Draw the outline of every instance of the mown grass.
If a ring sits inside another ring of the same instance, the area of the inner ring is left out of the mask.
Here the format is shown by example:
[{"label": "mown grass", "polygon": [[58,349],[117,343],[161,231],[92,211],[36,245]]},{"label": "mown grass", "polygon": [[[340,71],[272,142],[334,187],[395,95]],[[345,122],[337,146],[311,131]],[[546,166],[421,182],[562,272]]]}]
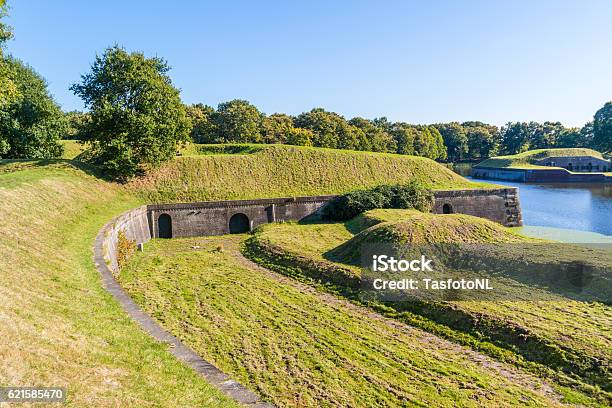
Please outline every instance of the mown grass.
[{"label": "mown grass", "polygon": [[61,140],[60,142],[64,148],[64,151],[61,158],[70,160],[74,159],[78,156],[85,150],[85,146],[77,140]]},{"label": "mown grass", "polygon": [[482,183],[473,183],[430,159],[403,155],[278,145],[191,145],[184,155],[164,164],[161,168],[131,182],[128,187],[146,202],[178,202],[226,199],[251,199],[255,198],[336,194],[383,184],[405,183],[414,180],[434,189],[445,189],[491,187]]},{"label": "mown grass", "polygon": [[502,168],[517,168],[521,169],[526,168],[544,168],[549,169],[558,167],[543,166],[534,164],[534,161],[549,157],[570,156],[590,156],[601,159],[603,154],[594,150],[585,148],[559,148],[555,149],[536,149],[513,155],[492,157],[477,164],[475,167]]},{"label": "mown grass", "polygon": [[374,313],[258,267],[240,257],[238,247],[241,236],[216,237],[150,241],[142,253],[137,254],[120,273],[120,282],[136,301],[165,327],[205,357],[279,406],[340,406],[344,407],[435,406],[555,406],[565,402],[593,402],[576,394],[558,394],[554,387],[528,373],[422,331],[381,317]]},{"label": "mown grass", "polygon": [[93,241],[100,228],[114,216],[142,203],[118,186],[100,181],[66,162],[59,161],[49,165],[38,162],[10,162],[0,166],[0,382],[4,386],[62,386],[68,389],[68,406],[186,406],[234,406],[233,402],[175,359],[168,351],[166,345],[155,342],[137,326],[103,288],[92,259]]},{"label": "mown grass", "polygon": [[[581,375],[586,382],[609,389],[609,367],[612,360],[612,309],[603,303],[578,301],[522,284],[516,286],[518,293],[510,300],[446,302],[423,304],[388,303],[399,312],[407,310],[496,343],[522,354],[527,358],[547,364],[554,368]],[[288,265],[290,273],[298,273],[328,284],[341,291],[354,286],[358,281],[361,271],[355,264],[359,257],[359,245],[372,231],[389,229],[393,224],[415,216],[414,211],[398,210],[375,210],[345,224],[302,224],[290,223],[265,225],[258,229],[252,239],[251,253],[273,265],[277,264],[281,273]],[[560,259],[559,254],[536,252],[530,255],[537,260]],[[436,234],[433,227],[422,231],[430,237],[450,237],[450,233]],[[409,233],[418,241],[423,237],[416,227],[399,233]],[[383,237],[373,235],[369,237],[384,241],[388,238],[397,239],[399,235],[396,230],[391,236]],[[506,231],[507,237],[512,242],[519,235]],[[449,216],[428,215],[442,221]],[[360,297],[354,292],[349,290],[345,295]],[[353,235],[369,227],[362,235]],[[441,222],[440,226],[448,226],[453,224]],[[383,222],[377,227],[372,225]]]}]

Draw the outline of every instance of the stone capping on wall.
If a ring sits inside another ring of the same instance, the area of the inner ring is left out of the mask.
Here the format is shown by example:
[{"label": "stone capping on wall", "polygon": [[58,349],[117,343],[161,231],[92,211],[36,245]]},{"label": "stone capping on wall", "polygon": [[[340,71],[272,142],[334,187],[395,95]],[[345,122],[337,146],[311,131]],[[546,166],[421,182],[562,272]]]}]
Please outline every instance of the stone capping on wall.
[{"label": "stone capping on wall", "polygon": [[163,204],[151,204],[147,206],[148,210],[161,211],[169,209],[187,209],[210,208],[239,207],[243,206],[264,205],[268,205],[275,204],[279,205],[296,202],[300,202],[304,203],[311,202],[317,202],[328,201],[338,196],[336,195],[322,195],[318,196],[300,196],[292,197],[272,198],[239,200],[210,201],[198,202]]},{"label": "stone capping on wall", "polygon": [[129,239],[150,239],[148,232],[148,225],[146,231],[142,230],[140,221],[144,211],[146,215],[146,205],[126,212],[106,224],[99,232],[95,240],[94,248],[94,263],[101,276],[103,287],[111,294],[124,310],[142,329],[156,340],[169,345],[169,352],[179,360],[193,369],[209,383],[221,390],[224,394],[241,404],[251,407],[272,408],[272,404],[262,401],[259,396],[221,371],[211,363],[204,360],[194,351],[164,329],[150,316],[146,313],[130,298],[117,281],[110,267],[114,258],[116,264],[116,252],[117,234],[119,229],[124,229]]}]

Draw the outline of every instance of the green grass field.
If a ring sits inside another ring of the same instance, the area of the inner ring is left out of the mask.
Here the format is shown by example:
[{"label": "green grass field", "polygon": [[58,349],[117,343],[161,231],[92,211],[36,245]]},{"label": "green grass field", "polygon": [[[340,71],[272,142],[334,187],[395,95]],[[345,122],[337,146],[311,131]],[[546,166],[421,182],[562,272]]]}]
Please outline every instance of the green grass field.
[{"label": "green grass field", "polygon": [[[498,342],[503,345],[557,368],[570,367],[581,373],[588,382],[606,386],[609,365],[612,360],[612,308],[601,303],[577,301],[512,281],[507,289],[516,293],[512,300],[445,302],[433,308],[420,306],[406,309],[404,304],[387,304],[392,308],[420,313],[435,320]],[[474,217],[457,215],[447,216],[424,214],[403,210],[375,210],[346,223],[289,223],[264,225],[257,230],[252,240],[255,256],[259,256],[271,264],[278,264],[281,272],[286,265],[297,266],[297,272],[340,287],[352,285],[362,272],[358,266],[360,245],[366,242],[396,242],[402,239],[417,243],[436,241],[447,242],[460,239],[488,241],[493,230],[496,242],[522,242],[520,236],[486,220],[467,220]],[[539,261],[563,259],[562,255],[545,252],[548,246],[528,246],[525,253]],[[517,335],[533,340],[533,344],[521,345],[511,333],[516,330]],[[609,254],[605,253],[601,261],[609,265]],[[482,327],[469,323],[474,318]],[[565,254],[570,258],[576,254]],[[476,333],[486,327],[482,333]]]},{"label": "green grass field", "polygon": [[240,236],[214,237],[150,241],[142,253],[138,253],[121,272],[120,281],[135,300],[164,326],[206,358],[279,406],[341,406],[345,407],[404,406],[557,406],[563,401],[588,403],[589,399],[560,388],[511,365],[498,362],[482,354],[381,316],[366,309],[258,267],[242,257],[239,251]]},{"label": "green grass field", "polygon": [[190,145],[184,152],[184,156],[172,160],[143,178],[136,179],[128,185],[132,191],[147,202],[178,202],[226,199],[241,199],[336,194],[383,184],[401,183],[416,180],[434,189],[492,187],[488,185],[471,182],[432,160],[420,157],[391,154],[277,145]]},{"label": "green grass field", "polygon": [[533,164],[535,160],[543,159],[548,157],[569,156],[591,156],[602,159],[601,153],[591,149],[583,148],[557,148],[555,149],[537,149],[524,152],[514,155],[493,157],[485,160],[476,165],[475,167],[504,168],[517,168],[521,169],[536,168],[544,168],[549,169],[557,167],[544,166]]},{"label": "green grass field", "polygon": [[[143,178],[122,186],[95,178],[96,168],[71,160],[0,161],[0,319],[1,385],[48,385],[68,387],[68,406],[233,406],[232,402],[186,367],[133,323],[103,288],[92,260],[92,242],[102,226],[116,215],[149,201],[165,201],[272,197],[343,192],[380,183],[401,182],[415,178],[434,188],[473,188],[478,186],[425,158],[323,149],[254,145],[205,146],[191,145],[176,159]],[[439,337],[427,319],[412,314],[411,321],[429,332],[406,325],[407,319],[386,319],[380,314],[254,265],[239,254],[240,236],[152,242],[132,260],[120,278],[138,302],[167,328],[239,381],[280,406],[468,406],[559,405],[563,403],[596,405],[609,400],[599,388],[566,377],[542,376],[522,363],[512,349],[495,356],[464,345],[461,334],[443,326],[440,331],[453,334]],[[562,341],[568,350],[580,349],[586,359],[599,358],[602,364],[609,364],[611,310],[596,303],[561,304],[554,310],[530,307],[478,306],[478,312],[494,314],[541,334],[555,347]],[[348,275],[357,274],[353,265],[331,261],[323,255],[373,224],[403,220],[406,213],[383,209],[345,224],[280,224],[267,226],[252,238],[285,251],[293,261],[330,264],[334,274],[340,265]],[[478,234],[499,234],[488,224],[473,220]],[[77,145],[69,140],[66,158],[78,154]],[[345,261],[351,251],[337,254],[337,261]]]},{"label": "green grass field", "polygon": [[65,162],[43,165],[39,162],[0,164],[0,296],[0,386],[62,386],[68,389],[68,406],[90,407],[95,406],[212,406],[225,407],[235,405],[192,371],[177,361],[167,350],[167,346],[155,342],[127,317],[118,305],[103,288],[92,259],[93,241],[100,228],[114,216],[142,203],[117,186],[100,181]]}]

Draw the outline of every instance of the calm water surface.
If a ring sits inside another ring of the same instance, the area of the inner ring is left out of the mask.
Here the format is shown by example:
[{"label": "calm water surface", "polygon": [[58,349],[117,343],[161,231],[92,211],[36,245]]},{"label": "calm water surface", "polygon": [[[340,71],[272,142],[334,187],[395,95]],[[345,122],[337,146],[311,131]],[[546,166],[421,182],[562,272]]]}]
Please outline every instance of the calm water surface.
[{"label": "calm water surface", "polygon": [[580,184],[576,183],[570,184],[528,184],[493,180],[489,181],[481,180],[474,180],[481,182],[489,182],[494,184],[518,187],[524,225],[560,228],[573,230],[588,231],[606,235],[612,235],[612,184]]}]

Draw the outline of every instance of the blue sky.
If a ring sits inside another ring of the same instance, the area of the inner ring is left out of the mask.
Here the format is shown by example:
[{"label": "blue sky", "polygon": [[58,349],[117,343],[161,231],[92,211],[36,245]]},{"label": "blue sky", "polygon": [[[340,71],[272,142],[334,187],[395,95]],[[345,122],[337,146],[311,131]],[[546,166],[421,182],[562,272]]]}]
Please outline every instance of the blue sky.
[{"label": "blue sky", "polygon": [[480,120],[499,125],[509,121],[558,120],[567,125],[580,126],[592,118],[595,111],[612,98],[612,1],[384,1],[280,1],[276,2],[230,1],[146,1],[134,0],[90,2],[79,0],[9,0],[11,17],[7,21],[14,27],[15,39],[7,46],[10,53],[29,63],[48,80],[50,90],[65,110],[82,109],[81,101],[67,89],[88,69],[96,54],[115,43],[167,59],[173,68],[170,73],[186,104],[200,102],[215,106],[220,102],[236,98],[248,99],[266,113],[283,112],[294,114],[320,106],[346,116],[387,117],[392,120],[416,123]]}]

